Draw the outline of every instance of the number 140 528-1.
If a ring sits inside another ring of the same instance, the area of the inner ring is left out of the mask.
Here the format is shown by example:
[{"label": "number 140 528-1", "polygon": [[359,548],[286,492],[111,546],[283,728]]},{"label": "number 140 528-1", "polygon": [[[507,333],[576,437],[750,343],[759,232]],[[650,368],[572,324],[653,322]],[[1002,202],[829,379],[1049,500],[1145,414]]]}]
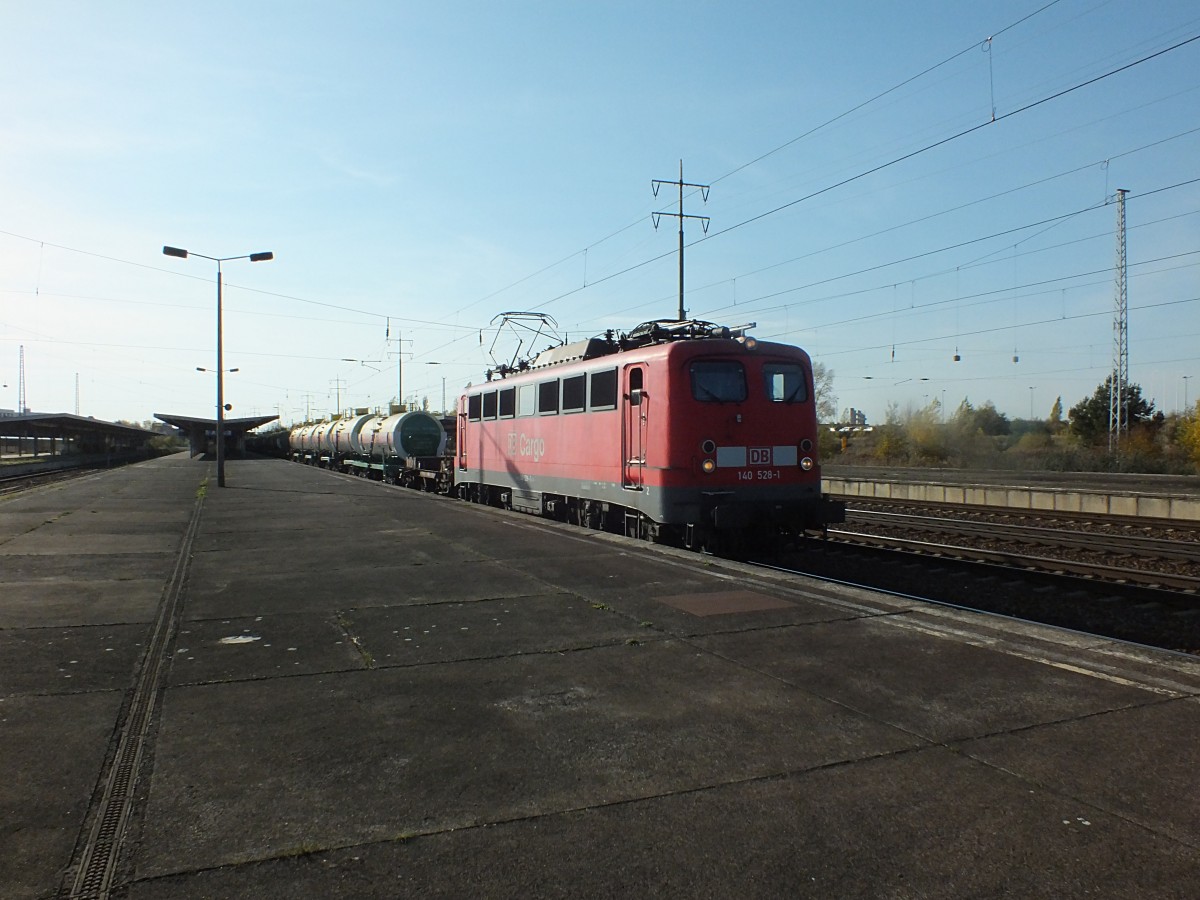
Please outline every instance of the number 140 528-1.
[{"label": "number 140 528-1", "polygon": [[743,481],[758,481],[782,480],[782,472],[777,469],[761,469],[759,470],[742,470],[737,473],[738,480]]}]

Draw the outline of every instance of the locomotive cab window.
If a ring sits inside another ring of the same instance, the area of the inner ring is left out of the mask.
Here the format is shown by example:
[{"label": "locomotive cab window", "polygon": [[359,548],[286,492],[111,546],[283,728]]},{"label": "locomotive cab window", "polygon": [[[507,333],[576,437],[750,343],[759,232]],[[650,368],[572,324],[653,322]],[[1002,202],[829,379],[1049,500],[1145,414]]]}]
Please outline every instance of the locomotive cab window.
[{"label": "locomotive cab window", "polygon": [[474,422],[480,421],[482,409],[482,396],[478,394],[474,394],[467,397],[467,404],[468,420]]},{"label": "locomotive cab window", "polygon": [[516,398],[516,388],[507,388],[499,391],[499,417],[503,419],[506,418],[513,418],[515,414]]},{"label": "locomotive cab window", "polygon": [[493,420],[497,418],[497,391],[489,391],[483,395],[483,418],[486,420]]},{"label": "locomotive cab window", "polygon": [[807,384],[804,370],[799,364],[766,362],[763,367],[764,386],[767,399],[773,402],[795,403],[807,401],[808,397]]},{"label": "locomotive cab window", "polygon": [[730,360],[693,361],[689,369],[693,398],[703,402],[741,402],[746,400],[747,394],[745,371],[741,362]]},{"label": "locomotive cab window", "polygon": [[562,379],[562,411],[566,413],[583,411],[585,407],[586,376],[582,374]]},{"label": "locomotive cab window", "polygon": [[538,384],[538,412],[542,415],[552,415],[558,413],[559,389],[559,383],[556,379]]}]

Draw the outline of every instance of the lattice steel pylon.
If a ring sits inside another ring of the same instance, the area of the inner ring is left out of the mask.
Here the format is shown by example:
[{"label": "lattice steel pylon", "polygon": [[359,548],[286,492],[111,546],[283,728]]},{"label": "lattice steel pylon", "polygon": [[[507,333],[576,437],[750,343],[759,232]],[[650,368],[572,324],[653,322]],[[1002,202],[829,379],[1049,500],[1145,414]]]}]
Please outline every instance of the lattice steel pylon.
[{"label": "lattice steel pylon", "polygon": [[26,397],[25,360],[23,344],[19,349],[19,374],[18,397],[18,407],[17,411],[20,416],[28,413],[28,409]]},{"label": "lattice steel pylon", "polygon": [[1128,350],[1128,313],[1125,198],[1127,189],[1117,189],[1116,268],[1115,303],[1113,329],[1113,372],[1110,380],[1109,441],[1109,451],[1113,453],[1118,451],[1122,434],[1127,432],[1129,427],[1128,397],[1129,373]]}]

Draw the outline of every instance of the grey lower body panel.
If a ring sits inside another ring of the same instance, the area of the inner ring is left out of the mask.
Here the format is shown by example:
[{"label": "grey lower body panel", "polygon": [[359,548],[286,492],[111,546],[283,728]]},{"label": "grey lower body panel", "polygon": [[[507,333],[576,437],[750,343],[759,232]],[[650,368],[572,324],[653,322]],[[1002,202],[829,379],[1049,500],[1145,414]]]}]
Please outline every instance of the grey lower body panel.
[{"label": "grey lower body panel", "polygon": [[515,476],[506,471],[459,470],[458,481],[482,484],[510,492],[511,506],[526,512],[543,512],[546,499],[562,497],[585,499],[622,507],[665,525],[703,525],[720,530],[740,530],[762,526],[817,528],[829,521],[839,521],[827,500],[823,498],[818,484],[792,485],[756,485],[716,490],[692,486],[680,488],[626,487],[618,483],[532,475]]}]

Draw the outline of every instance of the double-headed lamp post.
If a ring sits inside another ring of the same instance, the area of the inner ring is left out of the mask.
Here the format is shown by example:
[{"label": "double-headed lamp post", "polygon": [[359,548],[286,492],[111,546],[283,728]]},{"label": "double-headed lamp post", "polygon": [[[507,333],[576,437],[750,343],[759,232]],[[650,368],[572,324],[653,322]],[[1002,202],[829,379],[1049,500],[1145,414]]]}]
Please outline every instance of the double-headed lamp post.
[{"label": "double-headed lamp post", "polygon": [[163,246],[164,255],[187,259],[189,255],[203,258],[217,263],[218,274],[217,285],[217,356],[216,369],[217,377],[216,446],[217,468],[217,483],[219,487],[225,487],[224,463],[225,459],[224,436],[223,362],[222,323],[222,271],[221,266],[223,262],[248,258],[251,262],[268,261],[273,259],[273,252],[263,252],[231,257],[217,258],[175,247]]}]

